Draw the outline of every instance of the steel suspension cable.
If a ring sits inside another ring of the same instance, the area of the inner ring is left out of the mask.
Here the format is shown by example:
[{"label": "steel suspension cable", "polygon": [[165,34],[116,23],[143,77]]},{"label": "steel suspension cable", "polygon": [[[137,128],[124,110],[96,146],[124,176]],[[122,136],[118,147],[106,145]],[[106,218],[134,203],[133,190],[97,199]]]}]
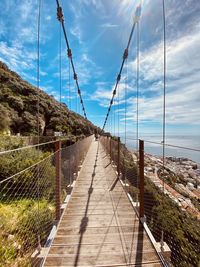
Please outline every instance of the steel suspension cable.
[{"label": "steel suspension cable", "polygon": [[[162,154],[163,168],[163,172],[164,174],[165,164],[165,155],[166,129],[166,24],[165,5],[165,0],[163,0],[162,3],[163,30],[163,118],[162,137],[163,137],[162,144]],[[161,242],[160,240],[161,247],[161,251],[164,247],[164,232],[162,228],[161,230]],[[165,186],[164,177],[163,179],[163,192],[164,194]]]},{"label": "steel suspension cable", "polygon": [[136,69],[137,67],[136,79],[137,97],[136,95],[137,100],[136,109],[137,109],[136,113],[137,111],[136,118],[136,143],[137,141],[136,145],[137,153],[138,155],[139,145],[138,147],[139,131],[139,81],[140,65],[140,38],[139,29],[140,31],[139,26],[139,22],[138,20],[137,27],[137,61],[136,63],[137,65]]},{"label": "steel suspension cable", "polygon": [[[68,103],[70,111],[71,109],[71,69],[70,60],[67,62],[69,62],[68,67],[68,94],[69,98]],[[70,187],[72,184],[71,169],[71,156],[69,158],[69,177]],[[70,135],[70,139],[69,154],[71,155],[71,137]]]},{"label": "steel suspension cable", "polygon": [[[128,78],[128,58],[126,61],[126,71],[125,84],[124,101],[125,101],[124,104],[124,138],[125,150],[127,147],[127,94]],[[124,168],[125,166],[125,171],[124,175],[125,183],[126,185],[127,173],[127,169],[125,161],[125,157],[123,157],[124,163],[123,161]],[[126,186],[125,189],[127,188]]]},{"label": "steel suspension cable", "polygon": [[125,103],[125,107],[124,105],[125,111],[125,128],[124,131],[125,129],[124,142],[126,147],[127,139],[127,93],[128,77],[128,58],[126,61],[126,71],[125,86],[125,97],[124,95]]},{"label": "steel suspension cable", "polygon": [[[137,110],[136,119],[136,148],[137,154],[136,152],[137,157],[137,161],[138,173],[139,174],[139,84],[140,68],[140,33],[139,20],[137,23],[137,58],[136,65],[137,63],[136,69],[137,67],[136,79],[137,97],[137,102],[136,106]],[[136,185],[137,183],[137,188],[139,188],[139,175],[138,175],[137,174],[137,178]],[[136,203],[137,205],[139,204],[138,193],[136,196]]]},{"label": "steel suspension cable", "polygon": [[113,113],[114,119],[113,117],[114,121],[114,137],[116,133],[115,120],[116,122],[115,117],[116,108],[115,105],[115,99],[113,100],[114,108]]},{"label": "steel suspension cable", "polygon": [[66,31],[64,21],[64,17],[63,13],[62,8],[60,5],[59,0],[56,0],[57,6],[57,17],[62,26],[64,36],[67,47],[67,51],[68,57],[70,61],[72,68],[77,89],[77,92],[79,96],[82,109],[85,119],[87,119],[86,111],[84,105],[80,88],[78,81],[78,77],[76,72],[74,62],[73,63],[72,50],[70,48],[69,42],[68,40]]},{"label": "steel suspension cable", "polygon": [[68,87],[69,91],[68,93],[69,101],[68,99],[69,106],[70,111],[71,109],[71,68],[70,61],[69,59],[68,70]]},{"label": "steel suspension cable", "polygon": [[[59,95],[60,109],[60,113],[61,111],[61,106],[62,90],[62,45],[61,30],[61,26],[60,24],[59,31]],[[61,117],[61,112],[60,115]]]},{"label": "steel suspension cable", "polygon": [[112,107],[114,98],[115,98],[116,93],[118,86],[119,83],[121,79],[121,75],[123,70],[125,61],[128,57],[128,53],[130,45],[134,31],[135,27],[137,23],[140,18],[141,14],[141,2],[136,9],[134,17],[134,20],[129,37],[127,45],[124,51],[122,61],[119,72],[117,76],[117,77],[114,89],[112,93],[112,95],[108,109],[105,119],[102,129],[102,131],[104,130],[110,113],[110,111]]},{"label": "steel suspension cable", "polygon": [[112,124],[112,135],[114,135],[114,113],[112,108],[111,112]]},{"label": "steel suspension cable", "polygon": [[[40,88],[39,90],[40,84],[40,37],[41,19],[41,8],[42,0],[38,0],[38,8],[37,23],[38,21],[37,30],[37,87],[38,91],[37,96],[37,127],[38,145],[40,141],[40,123],[39,119],[40,107],[40,94],[39,96]],[[37,206],[38,218],[39,216],[39,207],[40,209],[39,202],[40,190],[39,185],[40,187],[39,180],[39,165],[37,165],[37,180],[36,178],[37,184]],[[37,229],[38,247],[38,251],[42,250],[41,249],[40,235],[39,228],[39,220],[37,220]],[[39,157],[39,145],[37,148],[38,154],[38,159]]]},{"label": "steel suspension cable", "polygon": [[[120,110],[119,105],[120,107],[120,99],[119,101],[120,95],[120,88],[118,90],[117,103],[117,107],[118,111],[117,114],[118,112],[117,117],[118,122],[117,120],[118,126],[117,125],[118,128],[118,138],[119,136],[120,122]],[[118,85],[120,86],[120,84]]]}]

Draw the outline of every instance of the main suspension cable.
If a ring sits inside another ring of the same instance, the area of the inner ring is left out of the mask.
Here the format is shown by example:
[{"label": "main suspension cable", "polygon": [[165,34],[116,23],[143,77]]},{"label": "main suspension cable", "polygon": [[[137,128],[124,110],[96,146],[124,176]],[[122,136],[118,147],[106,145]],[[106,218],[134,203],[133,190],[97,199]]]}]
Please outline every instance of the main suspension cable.
[{"label": "main suspension cable", "polygon": [[65,40],[66,42],[67,47],[67,51],[68,57],[71,63],[72,68],[77,89],[77,92],[79,96],[81,105],[82,105],[82,109],[85,119],[87,119],[86,111],[84,105],[80,88],[78,81],[78,77],[76,72],[75,67],[72,56],[72,50],[70,48],[69,42],[68,40],[66,31],[64,21],[64,17],[63,13],[62,8],[60,5],[59,0],[56,0],[57,6],[57,17],[62,26],[63,31]]},{"label": "main suspension cable", "polygon": [[121,79],[121,76],[123,69],[125,61],[128,57],[128,53],[130,45],[134,31],[136,25],[140,18],[141,14],[141,3],[137,6],[134,17],[134,21],[132,27],[129,37],[127,45],[123,55],[122,61],[119,72],[117,76],[116,83],[112,94],[112,98],[111,98],[109,106],[104,123],[102,128],[102,132],[104,130],[110,113],[111,108],[113,104],[113,101],[115,97],[117,88],[119,83]]}]

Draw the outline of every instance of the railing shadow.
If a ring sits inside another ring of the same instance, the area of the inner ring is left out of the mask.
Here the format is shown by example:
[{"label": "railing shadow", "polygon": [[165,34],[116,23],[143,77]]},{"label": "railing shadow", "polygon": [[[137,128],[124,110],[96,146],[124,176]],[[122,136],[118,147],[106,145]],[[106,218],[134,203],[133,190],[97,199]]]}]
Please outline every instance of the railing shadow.
[{"label": "railing shadow", "polygon": [[143,245],[144,241],[143,243],[144,235],[144,229],[142,223],[139,223],[138,235],[137,242],[136,252],[135,263],[136,266],[142,266],[143,252]]},{"label": "railing shadow", "polygon": [[99,141],[98,143],[96,155],[95,162],[93,167],[93,171],[92,173],[90,186],[88,190],[88,197],[87,201],[83,218],[82,218],[79,230],[80,237],[79,238],[78,246],[74,263],[73,267],[74,266],[76,267],[78,264],[79,259],[80,255],[80,251],[82,243],[83,236],[87,228],[88,222],[88,210],[91,196],[93,192],[93,186],[94,178],[96,174],[96,170],[98,158],[99,150]]}]

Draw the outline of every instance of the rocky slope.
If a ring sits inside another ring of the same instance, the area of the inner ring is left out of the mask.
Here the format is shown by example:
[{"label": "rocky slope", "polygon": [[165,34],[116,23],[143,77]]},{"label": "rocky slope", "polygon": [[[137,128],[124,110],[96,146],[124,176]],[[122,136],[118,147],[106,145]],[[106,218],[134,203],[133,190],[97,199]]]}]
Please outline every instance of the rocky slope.
[{"label": "rocky slope", "polygon": [[50,135],[55,131],[61,131],[65,134],[80,135],[88,135],[92,133],[97,129],[90,121],[86,120],[81,116],[69,110],[66,104],[62,103],[62,104],[55,100],[53,96],[50,96],[41,90],[38,89],[22,79],[18,74],[10,70],[4,63],[0,62],[0,133],[7,131],[5,130],[10,130],[11,134],[15,134],[19,133],[22,135],[37,135],[37,110],[38,94],[39,96],[39,115],[40,135]]}]

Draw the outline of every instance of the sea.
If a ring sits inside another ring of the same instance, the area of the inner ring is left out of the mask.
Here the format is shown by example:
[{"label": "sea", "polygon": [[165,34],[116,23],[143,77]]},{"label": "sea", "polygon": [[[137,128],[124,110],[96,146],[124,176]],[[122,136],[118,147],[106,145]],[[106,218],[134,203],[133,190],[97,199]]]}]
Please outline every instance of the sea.
[{"label": "sea", "polygon": [[[199,136],[195,135],[169,135],[167,136],[166,137],[166,144],[188,148],[188,149],[179,148],[175,147],[165,146],[165,154],[168,158],[168,156],[175,157],[180,157],[190,159],[198,163],[200,163],[200,134]],[[158,156],[162,156],[162,137],[158,135],[143,135],[138,138],[144,140],[144,148],[145,152],[154,155]],[[135,150],[137,146],[137,143],[134,135],[127,135],[126,138],[126,146],[131,150]],[[125,141],[124,137],[121,137],[122,142],[125,143]],[[150,143],[151,142],[159,143],[158,144]],[[199,150],[195,151],[191,149]]]}]

